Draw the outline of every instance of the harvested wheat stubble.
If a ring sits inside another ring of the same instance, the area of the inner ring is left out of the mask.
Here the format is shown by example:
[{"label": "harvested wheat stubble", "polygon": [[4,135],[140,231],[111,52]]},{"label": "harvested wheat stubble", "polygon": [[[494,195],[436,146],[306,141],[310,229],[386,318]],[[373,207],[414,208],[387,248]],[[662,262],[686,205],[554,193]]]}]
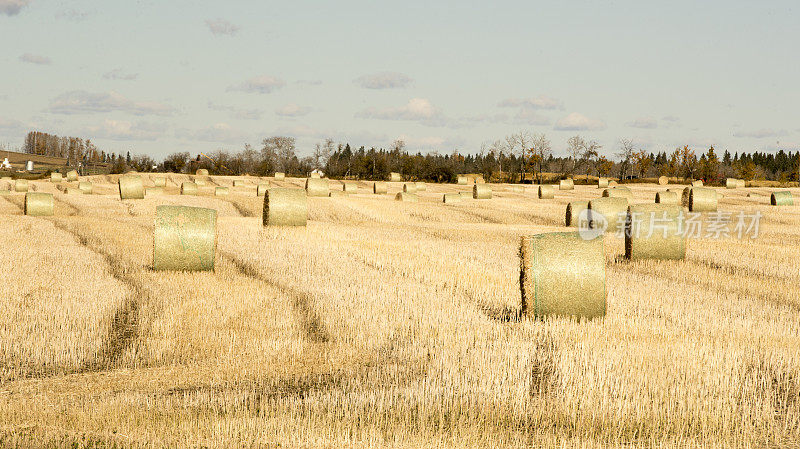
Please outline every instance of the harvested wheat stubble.
[{"label": "harvested wheat stubble", "polygon": [[23,211],[25,215],[34,216],[52,216],[54,213],[54,204],[53,195],[49,193],[28,192],[26,193]]},{"label": "harvested wheat stubble", "polygon": [[492,190],[490,185],[484,184],[473,184],[473,190],[472,195],[473,199],[492,199]]},{"label": "harvested wheat stubble", "polygon": [[52,174],[51,172],[50,181],[53,183],[59,183],[63,181],[63,178],[61,173],[57,172],[53,172]]},{"label": "harvested wheat stubble", "polygon": [[661,185],[667,185],[669,182],[669,178],[665,176],[660,176],[658,179],[658,184]]},{"label": "harvested wheat stubble", "polygon": [[357,193],[358,187],[356,183],[354,183],[342,182],[342,192],[347,193]]},{"label": "harvested wheat stubble", "polygon": [[667,192],[657,192],[655,195],[655,203],[657,204],[676,205],[680,205],[679,197],[677,192],[665,191]]},{"label": "harvested wheat stubble", "polygon": [[508,187],[508,191],[515,193],[523,194],[525,190],[523,186],[519,185],[512,185]]},{"label": "harvested wheat stubble", "polygon": [[305,184],[305,188],[307,196],[312,197],[328,197],[330,192],[328,179],[314,178],[308,178]]},{"label": "harvested wheat stubble", "polygon": [[306,191],[299,189],[277,188],[272,188],[266,192],[263,208],[263,213],[262,217],[264,226],[306,226],[308,214],[308,204]]},{"label": "harvested wheat stubble", "polygon": [[182,195],[198,195],[198,185],[194,182],[186,181],[181,184],[180,193]]},{"label": "harvested wheat stubble", "polygon": [[376,194],[384,194],[388,193],[388,186],[386,182],[382,181],[377,181],[373,183],[373,193]]},{"label": "harvested wheat stubble", "polygon": [[415,183],[404,183],[403,186],[403,192],[408,193],[416,193],[417,189]]},{"label": "harvested wheat stubble", "polygon": [[198,176],[204,176],[204,177],[209,175],[209,171],[206,169],[197,169],[195,175]]},{"label": "harvested wheat stubble", "polygon": [[158,177],[153,179],[154,186],[159,187],[165,187],[166,185],[166,178],[162,177]]},{"label": "harvested wheat stubble", "polygon": [[458,193],[447,193],[443,195],[443,203],[448,204],[456,203],[460,203],[462,199],[461,195]]},{"label": "harvested wheat stubble", "polygon": [[[589,201],[588,209],[590,210],[589,219],[589,227],[593,229],[600,229],[602,221],[606,224],[605,232],[617,232],[623,226],[628,206],[628,202],[626,198],[620,197],[605,197]],[[604,220],[599,220],[600,215]]]},{"label": "harvested wheat stubble", "polygon": [[400,192],[395,195],[395,200],[399,201],[408,202],[418,202],[418,197],[417,195],[413,193]]},{"label": "harvested wheat stubble", "polygon": [[269,189],[270,187],[271,186],[267,183],[261,183],[257,185],[257,189],[256,190],[257,196],[264,196]]},{"label": "harvested wheat stubble", "polygon": [[563,316],[589,319],[604,316],[606,311],[605,260],[603,238],[587,240],[582,238],[578,232],[565,232],[563,233],[547,233],[523,237],[521,241],[520,250],[521,265],[520,284],[522,296],[522,313],[536,317]]},{"label": "harvested wheat stubble", "polygon": [[83,181],[78,183],[78,188],[86,194],[92,194],[93,192],[93,185],[91,182],[87,181]]},{"label": "harvested wheat stubble", "polygon": [[624,198],[629,204],[633,199],[633,195],[631,190],[625,187],[616,187],[605,189],[602,193],[602,197],[615,198]]},{"label": "harvested wheat stubble", "polygon": [[146,189],[146,194],[147,196],[156,195],[162,195],[164,192],[163,187],[152,187]]},{"label": "harvested wheat stubble", "polygon": [[78,188],[70,187],[69,187],[64,190],[64,194],[71,194],[71,195],[75,194],[79,194],[82,195],[87,193]]},{"label": "harvested wheat stubble", "polygon": [[121,200],[130,199],[144,199],[144,188],[142,178],[137,175],[124,175],[119,178],[118,183],[119,191]]},{"label": "harvested wheat stubble", "polygon": [[559,181],[559,190],[574,190],[574,181],[571,179],[563,179]]},{"label": "harvested wheat stubble", "polygon": [[212,209],[183,206],[173,206],[163,205],[156,207],[154,238],[153,267],[156,270],[195,271],[207,271],[214,270],[216,242],[216,229],[217,211]]},{"label": "harvested wheat stubble", "polygon": [[692,186],[695,187],[701,187],[704,185],[702,180],[696,180],[692,182]]},{"label": "harvested wheat stubble", "polygon": [[457,179],[457,184],[460,185],[467,185],[468,183],[468,178],[465,176],[458,176]]},{"label": "harvested wheat stubble", "polygon": [[608,178],[600,177],[602,178],[598,178],[598,188],[607,188],[609,184],[609,182]]},{"label": "harvested wheat stubble", "polygon": [[274,179],[277,180],[284,180],[285,178],[285,173],[281,172],[276,172],[274,175]]},{"label": "harvested wheat stubble", "polygon": [[425,191],[427,190],[427,186],[426,183],[422,182],[417,182],[415,183],[417,191]]},{"label": "harvested wheat stubble", "polygon": [[395,172],[391,172],[390,175],[389,181],[394,182],[401,182],[402,180],[402,178],[400,174]]},{"label": "harvested wheat stubble", "polygon": [[566,209],[565,226],[570,227],[579,225],[579,216],[582,210],[588,210],[588,201],[572,201],[567,205]]},{"label": "harvested wheat stubble", "polygon": [[216,187],[215,190],[215,196],[221,196],[228,195],[229,193],[229,189],[226,187]]},{"label": "harvested wheat stubble", "polygon": [[29,188],[29,184],[27,179],[16,179],[14,183],[14,190],[17,192],[27,192]]},{"label": "harvested wheat stubble", "polygon": [[693,187],[689,193],[688,207],[691,212],[712,212],[717,210],[718,198],[717,193],[714,189],[701,187]]},{"label": "harvested wheat stubble", "polygon": [[686,236],[682,231],[682,223],[683,211],[680,205],[654,204],[641,204],[628,207],[625,225],[625,257],[630,260],[647,259],[679,260],[685,258],[686,248]]},{"label": "harvested wheat stubble", "polygon": [[791,191],[776,191],[771,194],[770,199],[770,204],[774,206],[793,206],[793,197]]},{"label": "harvested wheat stubble", "polygon": [[8,195],[10,194],[10,190],[4,189],[0,189],[0,195]]},{"label": "harvested wheat stubble", "polygon": [[68,182],[73,182],[78,180],[78,172],[74,170],[70,170],[72,171],[67,172],[66,177]]},{"label": "harvested wheat stubble", "polygon": [[555,190],[554,186],[550,185],[540,185],[538,188],[538,199],[554,199]]}]

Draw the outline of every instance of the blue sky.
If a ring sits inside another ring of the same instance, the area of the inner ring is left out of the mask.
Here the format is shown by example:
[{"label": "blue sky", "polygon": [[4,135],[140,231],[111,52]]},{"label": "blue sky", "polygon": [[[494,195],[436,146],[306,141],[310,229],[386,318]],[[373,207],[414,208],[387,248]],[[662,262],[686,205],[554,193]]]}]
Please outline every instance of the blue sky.
[{"label": "blue sky", "polygon": [[261,139],[272,135],[295,135],[300,155],[310,154],[314,144],[328,137],[360,146],[389,146],[394,139],[403,138],[411,150],[478,152],[482,144],[520,130],[548,134],[556,154],[563,154],[568,137],[576,134],[601,142],[603,155],[614,155],[620,138],[630,138],[649,151],[671,150],[684,143],[701,150],[711,145],[733,151],[800,150],[800,57],[800,7],[793,1],[547,2],[408,1],[265,2],[119,2],[0,0],[0,143],[18,147],[30,129],[90,138],[106,151],[147,153],[159,158],[176,151],[240,150],[247,141],[257,147]]}]

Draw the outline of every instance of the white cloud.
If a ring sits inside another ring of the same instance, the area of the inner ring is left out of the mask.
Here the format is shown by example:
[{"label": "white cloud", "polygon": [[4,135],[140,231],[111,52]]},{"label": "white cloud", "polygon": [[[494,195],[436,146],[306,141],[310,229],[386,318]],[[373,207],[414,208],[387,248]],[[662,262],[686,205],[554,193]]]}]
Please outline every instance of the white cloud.
[{"label": "white cloud", "polygon": [[206,24],[212,34],[216,36],[221,35],[235,35],[239,31],[239,27],[226,20],[219,18],[215,19],[207,19]]},{"label": "white cloud", "polygon": [[788,134],[785,130],[763,129],[758,130],[750,131],[742,131],[734,133],[734,137],[743,138],[767,138],[784,136]]},{"label": "white cloud", "polygon": [[653,129],[658,128],[658,122],[655,118],[649,117],[641,117],[625,124],[630,127],[644,129]]},{"label": "white cloud", "polygon": [[310,107],[302,106],[292,103],[290,103],[276,109],[275,113],[280,116],[289,117],[297,117],[304,116],[311,112],[312,109]]},{"label": "white cloud", "polygon": [[228,91],[241,91],[251,93],[269,94],[270,93],[285,86],[285,82],[278,78],[267,76],[261,76],[248,79],[238,85],[228,87]]},{"label": "white cloud", "polygon": [[380,108],[369,108],[359,112],[356,116],[360,118],[365,118],[385,120],[431,121],[440,117],[440,113],[436,107],[427,99],[421,98],[413,98],[405,105],[400,107]]},{"label": "white cloud", "polygon": [[216,123],[214,125],[196,130],[181,129],[176,132],[176,137],[186,140],[192,140],[206,142],[235,143],[243,143],[247,141],[250,136],[246,133],[233,127],[226,123]]},{"label": "white cloud", "polygon": [[105,93],[92,93],[80,90],[63,93],[52,100],[49,108],[49,112],[60,114],[84,114],[118,112],[123,112],[135,115],[154,115],[165,116],[172,115],[174,111],[171,107],[155,102],[138,102],[128,99],[120,94],[113,91]]},{"label": "white cloud", "polygon": [[364,75],[353,81],[362,88],[375,89],[381,89],[404,88],[409,86],[413,81],[409,76],[402,73],[394,72],[382,72],[373,74]]},{"label": "white cloud", "polygon": [[26,6],[31,3],[31,0],[0,0],[0,14],[4,14],[8,16],[13,16],[17,14]]},{"label": "white cloud", "polygon": [[579,131],[602,130],[606,128],[604,121],[589,118],[579,113],[573,112],[562,118],[557,121],[554,127],[554,130],[563,131]]},{"label": "white cloud", "polygon": [[134,123],[122,120],[114,120],[106,119],[101,126],[87,127],[81,131],[81,135],[85,135],[97,139],[104,139],[124,141],[152,141],[156,140],[164,134],[166,127],[163,123],[140,122]]},{"label": "white cloud", "polygon": [[42,65],[50,65],[52,61],[49,57],[29,53],[25,53],[18,58],[20,61],[33,64]]},{"label": "white cloud", "polygon": [[104,74],[102,78],[113,80],[134,80],[138,78],[138,73],[127,73],[118,68]]},{"label": "white cloud", "polygon": [[511,121],[512,124],[521,125],[539,126],[552,124],[552,120],[549,118],[529,109],[521,109],[513,118]]},{"label": "white cloud", "polygon": [[506,99],[498,103],[498,107],[508,108],[515,107],[548,110],[563,110],[563,105],[561,101],[557,99],[547,96],[541,95],[536,97],[522,98],[512,98]]},{"label": "white cloud", "polygon": [[243,120],[257,120],[261,118],[264,111],[257,109],[244,109],[231,106],[216,104],[210,101],[208,103],[209,109],[220,111],[225,111],[230,113],[231,117]]}]

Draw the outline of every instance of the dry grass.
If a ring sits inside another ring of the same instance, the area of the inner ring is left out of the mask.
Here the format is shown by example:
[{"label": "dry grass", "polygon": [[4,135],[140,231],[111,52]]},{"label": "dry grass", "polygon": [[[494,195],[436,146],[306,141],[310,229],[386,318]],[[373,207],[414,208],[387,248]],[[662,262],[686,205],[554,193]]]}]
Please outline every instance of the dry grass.
[{"label": "dry grass", "polygon": [[[373,195],[367,185],[345,198],[308,198],[308,227],[263,227],[256,179],[214,198],[214,184],[232,185],[232,179],[216,177],[195,196],[176,195],[186,176],[169,175],[165,195],[119,201],[114,177],[90,177],[96,195],[62,195],[48,181],[32,182],[32,190],[55,193],[55,217],[21,217],[21,193],[0,197],[0,216],[9,231],[0,235],[7,254],[0,262],[0,437],[0,445],[29,447],[104,444],[125,447],[582,447],[787,446],[800,440],[800,275],[795,264],[800,241],[800,206],[769,207],[769,189],[731,189],[720,202],[720,210],[762,212],[761,236],[755,240],[691,240],[683,261],[624,261],[623,241],[606,234],[607,317],[583,323],[564,319],[541,321],[520,318],[518,243],[522,235],[561,230],[567,203],[601,196],[595,185],[555,192],[555,200],[536,200],[536,188],[522,194],[497,187],[492,200],[441,205],[443,193],[469,192],[471,186],[428,184],[416,204],[393,201],[403,184],[388,182],[388,195]],[[155,272],[151,269],[154,207],[161,204],[207,207],[218,210],[218,256],[214,273]],[[634,185],[633,202],[652,202],[659,185]],[[302,188],[303,180],[285,178],[278,186]]]}]

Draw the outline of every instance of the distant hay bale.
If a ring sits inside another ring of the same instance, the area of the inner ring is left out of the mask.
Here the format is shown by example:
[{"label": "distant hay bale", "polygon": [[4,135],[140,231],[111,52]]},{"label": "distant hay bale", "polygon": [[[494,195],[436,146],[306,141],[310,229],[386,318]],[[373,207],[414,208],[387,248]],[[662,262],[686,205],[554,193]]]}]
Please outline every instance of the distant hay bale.
[{"label": "distant hay bale", "polygon": [[342,198],[344,197],[348,197],[349,193],[344,191],[340,191],[332,190],[329,193],[329,197],[333,198],[336,197]]},{"label": "distant hay bale", "polygon": [[461,175],[457,176],[457,185],[467,185],[468,183],[468,179],[466,176],[462,176]]},{"label": "distant hay bale", "polygon": [[566,206],[565,226],[570,227],[578,226],[580,213],[583,211],[588,209],[588,201],[572,201]]},{"label": "distant hay bale", "polygon": [[523,194],[525,191],[524,186],[520,185],[512,185],[508,187],[508,190],[514,193],[516,193]]},{"label": "distant hay bale", "polygon": [[416,193],[417,191],[416,183],[404,183],[403,186],[403,192],[408,193]]},{"label": "distant hay bale", "polygon": [[70,170],[72,171],[68,171],[66,175],[67,181],[72,182],[74,182],[78,180],[78,172],[75,170]]},{"label": "distant hay bale", "polygon": [[740,180],[733,178],[727,178],[726,181],[726,188],[729,189],[736,189],[740,187]]},{"label": "distant hay bale", "polygon": [[198,187],[196,183],[188,181],[186,181],[181,184],[180,193],[182,195],[198,195]]},{"label": "distant hay bale", "polygon": [[456,203],[460,203],[462,199],[461,195],[458,193],[445,193],[443,196],[443,203],[448,204]]},{"label": "distant hay bale", "polygon": [[51,183],[59,183],[63,181],[63,178],[61,173],[57,172],[52,172],[50,176],[50,179]]},{"label": "distant hay bale", "polygon": [[418,202],[418,197],[417,195],[413,193],[400,192],[395,195],[395,200],[405,202]]},{"label": "distant hay bale", "polygon": [[146,196],[161,195],[165,194],[164,193],[163,187],[152,187],[146,189]]},{"label": "distant hay bale", "polygon": [[554,186],[550,185],[540,185],[538,188],[538,199],[554,199],[555,190]]},{"label": "distant hay bale", "polygon": [[342,192],[349,194],[351,193],[355,194],[358,190],[358,187],[356,183],[352,183],[342,182]]},{"label": "distant hay bale", "polygon": [[384,194],[388,193],[388,186],[386,182],[382,181],[377,181],[373,183],[373,193],[376,194]]},{"label": "distant hay bale", "polygon": [[685,258],[686,250],[686,235],[682,231],[682,224],[683,210],[679,205],[655,204],[641,204],[629,206],[625,223],[625,257],[631,260],[650,259],[673,260],[680,260]]},{"label": "distant hay bale", "polygon": [[691,212],[711,212],[716,211],[718,202],[717,193],[715,190],[709,188],[699,187],[693,187],[689,193],[689,203],[688,207]]},{"label": "distant hay bale", "polygon": [[156,207],[154,238],[153,267],[156,270],[193,271],[209,271],[214,270],[216,243],[216,226],[217,214],[216,210],[204,208],[181,206],[162,205]]},{"label": "distant hay bale", "polygon": [[216,187],[215,190],[215,196],[225,196],[229,194],[229,189],[226,187]]},{"label": "distant hay bale", "polygon": [[73,195],[79,194],[82,195],[87,193],[78,188],[70,187],[66,187],[68,188],[64,189],[64,194],[68,194]]},{"label": "distant hay bale", "polygon": [[417,191],[425,191],[427,190],[427,186],[425,182],[417,182],[415,183]]},{"label": "distant hay bale", "polygon": [[631,189],[617,186],[619,187],[608,188],[602,191],[602,197],[615,198],[624,198],[629,204],[633,199],[633,195]]},{"label": "distant hay bale", "polygon": [[590,210],[589,219],[589,227],[593,229],[601,229],[605,222],[605,232],[616,232],[623,227],[628,206],[628,200],[623,197],[602,197],[604,198],[594,199],[589,201],[588,208]]},{"label": "distant hay bale", "polygon": [[257,196],[264,196],[269,189],[271,184],[267,183],[261,183],[257,185],[257,189],[256,190]]},{"label": "distant hay bale", "polygon": [[245,186],[246,185],[245,181],[241,180],[235,180],[233,181],[233,185],[234,187],[238,187]]},{"label": "distant hay bale", "polygon": [[93,192],[93,185],[91,182],[87,181],[83,181],[79,182],[78,187],[83,193],[88,194],[92,194]]},{"label": "distant hay bale", "polygon": [[54,202],[53,195],[49,193],[29,192],[25,195],[24,209],[23,207],[24,215],[33,216],[52,216],[54,213]]},{"label": "distant hay bale", "polygon": [[460,192],[458,193],[462,200],[463,199],[471,199],[472,197],[472,196],[471,192]]},{"label": "distant hay bale", "polygon": [[771,194],[770,199],[770,204],[773,206],[793,206],[793,197],[791,191],[776,191]]},{"label": "distant hay bale", "polygon": [[196,173],[196,176],[206,177],[209,176],[209,171],[206,169],[197,169],[195,175]]},{"label": "distant hay bale", "polygon": [[473,184],[473,190],[472,195],[473,199],[492,199],[492,190],[490,185],[484,184]]},{"label": "distant hay bale", "polygon": [[165,187],[166,185],[166,178],[162,177],[157,177],[153,179],[154,185],[154,186],[159,187]]},{"label": "distant hay bale", "polygon": [[745,188],[746,186],[746,181],[743,179],[738,179],[738,187],[741,188]]},{"label": "distant hay bale", "polygon": [[285,173],[281,172],[275,172],[274,175],[274,180],[284,180],[285,178]]},{"label": "distant hay bale", "polygon": [[680,205],[679,197],[677,192],[665,191],[667,192],[657,192],[655,195],[655,204],[674,205]]},{"label": "distant hay bale", "polygon": [[574,190],[574,181],[571,179],[563,179],[559,181],[559,190]]},{"label": "distant hay bale", "polygon": [[608,178],[602,177],[600,178],[598,178],[598,188],[607,188],[609,184],[609,182]]},{"label": "distant hay bale", "polygon": [[306,193],[308,197],[328,197],[330,192],[328,179],[314,178],[309,178],[306,180],[305,187]]},{"label": "distant hay bale", "polygon": [[394,182],[401,182],[402,180],[400,173],[392,172],[391,171],[389,181]]},{"label": "distant hay bale", "polygon": [[561,316],[591,319],[604,316],[606,312],[605,257],[602,237],[586,240],[577,232],[565,232],[561,233],[547,233],[523,237],[521,241],[520,250],[521,265],[520,284],[522,301],[521,308],[523,314],[539,318],[551,316]]},{"label": "distant hay bale", "polygon": [[701,187],[704,185],[702,180],[696,180],[692,182],[692,186],[695,187]]},{"label": "distant hay bale", "polygon": [[263,211],[262,217],[264,226],[306,226],[307,222],[308,212],[307,194],[305,190],[284,188],[272,188],[266,192],[264,200]]},{"label": "distant hay bale", "polygon": [[669,182],[669,178],[666,176],[660,176],[658,179],[658,184],[661,185],[667,185]]},{"label": "distant hay bale", "polygon": [[142,178],[137,175],[124,175],[119,177],[118,183],[120,198],[121,200],[132,199],[144,199],[144,188]]},{"label": "distant hay bale", "polygon": [[610,180],[607,187],[617,187],[618,185],[618,183],[616,181],[612,180]]},{"label": "distant hay bale", "polygon": [[29,188],[29,183],[27,179],[17,179],[14,183],[14,188],[15,192],[27,192]]},{"label": "distant hay bale", "polygon": [[205,179],[195,177],[193,181],[197,186],[204,186],[207,184]]},{"label": "distant hay bale", "polygon": [[312,179],[321,179],[321,175],[317,172],[311,172],[309,178]]}]

